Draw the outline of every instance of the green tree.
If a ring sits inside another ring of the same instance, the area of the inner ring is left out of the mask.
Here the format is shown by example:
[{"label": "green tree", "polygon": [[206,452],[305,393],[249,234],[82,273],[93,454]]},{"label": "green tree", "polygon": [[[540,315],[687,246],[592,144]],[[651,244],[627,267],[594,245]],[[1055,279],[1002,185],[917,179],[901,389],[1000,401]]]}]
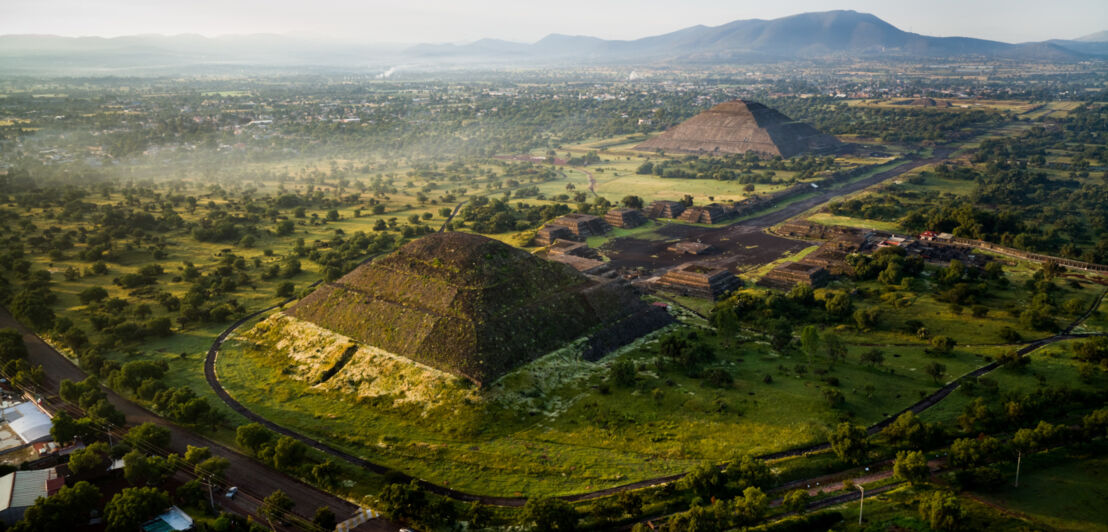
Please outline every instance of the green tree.
[{"label": "green tree", "polygon": [[748,487],[743,491],[741,496],[734,498],[730,503],[730,520],[734,525],[741,526],[747,526],[756,523],[764,518],[769,504],[768,498],[762,490],[756,487]]},{"label": "green tree", "polygon": [[185,461],[191,465],[195,465],[213,456],[209,447],[198,447],[190,445],[186,445],[186,452],[184,456]]},{"label": "green tree", "polygon": [[194,468],[194,474],[200,477],[221,480],[225,478],[226,471],[230,468],[230,461],[225,458],[217,456],[213,456],[196,464]]},{"label": "green tree", "polygon": [[859,464],[864,460],[868,452],[868,435],[864,427],[847,422],[842,422],[829,435],[830,446],[835,454],[843,461],[853,464]]},{"label": "green tree", "polygon": [[303,443],[288,436],[281,436],[274,446],[274,453],[272,458],[274,467],[283,470],[292,470],[302,464],[307,452],[307,448]]},{"label": "green tree", "polygon": [[920,518],[927,522],[933,530],[948,531],[957,529],[964,518],[964,511],[956,496],[952,493],[941,491],[935,491],[921,499],[918,507]]},{"label": "green tree", "polygon": [[935,362],[930,362],[923,367],[925,372],[928,376],[932,377],[935,382],[938,383],[946,373],[946,369],[945,365]]},{"label": "green tree", "polygon": [[893,469],[894,475],[913,484],[920,484],[926,482],[930,477],[930,470],[925,457],[922,452],[916,451],[899,451],[896,456]]},{"label": "green tree", "polygon": [[882,430],[881,434],[893,445],[919,448],[925,446],[929,441],[934,428],[921,421],[911,410],[902,414]]},{"label": "green tree", "polygon": [[292,297],[295,291],[295,285],[290,281],[284,281],[278,285],[276,292],[276,296],[287,298]]},{"label": "green tree", "polygon": [[26,360],[28,353],[25,344],[20,333],[14,329],[8,328],[0,329],[0,362],[6,363],[15,360]]},{"label": "green tree", "polygon": [[885,359],[882,351],[876,348],[872,348],[861,354],[860,359],[861,362],[868,365],[872,366],[882,365]]},{"label": "green tree", "polygon": [[82,449],[78,449],[69,455],[68,466],[71,472],[76,475],[82,475],[102,470],[106,471],[106,467],[108,463],[109,446],[104,442],[96,442]]},{"label": "green tree", "polygon": [[101,302],[109,296],[108,292],[103,287],[97,286],[93,286],[88,288],[87,288],[78,293],[78,298],[81,302],[83,304],[87,305],[94,302]]},{"label": "green tree", "polygon": [[64,486],[52,496],[39,498],[25,512],[21,521],[9,530],[13,532],[49,532],[75,530],[87,525],[91,512],[97,509],[101,496],[100,490],[86,481],[80,481],[72,486]]},{"label": "green tree", "polygon": [[678,484],[680,488],[690,490],[698,496],[704,499],[721,496],[726,486],[727,480],[721,469],[711,464],[702,464],[695,468],[683,477]]},{"label": "green tree", "polygon": [[132,532],[138,529],[143,523],[159,514],[171,505],[167,492],[151,487],[140,487],[138,488],[126,488],[115,495],[105,506],[104,513],[107,532]]},{"label": "green tree", "polygon": [[50,299],[49,295],[39,290],[30,290],[24,289],[17,293],[8,304],[8,309],[14,317],[28,324],[37,331],[45,331],[52,327],[55,317],[54,313],[47,301]]},{"label": "green tree", "polygon": [[410,518],[418,516],[426,506],[426,495],[420,486],[414,480],[409,483],[390,483],[379,493],[378,498],[381,503],[381,510],[388,515],[399,518]]},{"label": "green tree", "polygon": [[955,340],[948,336],[936,336],[930,340],[931,346],[927,351],[930,354],[936,356],[948,356],[952,351],[956,344]]},{"label": "green tree", "polygon": [[1091,438],[1096,437],[1103,437],[1108,435],[1108,408],[1100,408],[1083,417],[1082,421],[1082,425],[1086,435]]},{"label": "green tree", "polygon": [[803,489],[796,489],[788,492],[784,495],[782,505],[787,512],[798,513],[802,513],[806,510],[810,497],[807,491]]},{"label": "green tree", "polygon": [[835,294],[826,300],[825,304],[825,308],[828,314],[834,318],[841,320],[851,316],[853,309],[853,302],[847,294],[839,292]]},{"label": "green tree", "polygon": [[334,530],[337,524],[337,518],[333,511],[328,506],[321,506],[316,511],[311,522],[321,530],[328,531]]},{"label": "green tree", "polygon": [[155,456],[147,456],[137,449],[129,452],[123,457],[124,463],[124,477],[131,484],[136,486],[145,485],[156,485],[162,483],[168,475],[171,469],[166,460]]},{"label": "green tree", "polygon": [[629,195],[624,197],[621,201],[621,205],[626,208],[633,209],[643,209],[644,203],[641,197],[634,195]]},{"label": "green tree", "polygon": [[820,344],[820,336],[817,328],[813,325],[806,325],[801,331],[800,339],[801,347],[810,362],[819,350]]},{"label": "green tree", "polygon": [[635,385],[637,373],[634,362],[624,358],[619,358],[610,367],[609,372],[609,376],[613,383],[621,387],[630,387]]},{"label": "green tree", "polygon": [[723,470],[726,480],[740,490],[750,487],[766,488],[773,482],[773,472],[765,461],[747,454],[743,454],[725,463]]},{"label": "green tree", "polygon": [[259,510],[260,514],[265,518],[275,522],[284,522],[287,516],[295,506],[295,502],[286,493],[279,489],[277,489],[264,499]]},{"label": "green tree", "polygon": [[169,429],[163,427],[150,422],[146,422],[129,430],[124,439],[130,444],[147,452],[169,448],[171,440],[171,433]]},{"label": "green tree", "polygon": [[258,423],[250,423],[236,428],[236,443],[241,447],[248,450],[253,454],[257,455],[264,445],[270,442],[274,434]]},{"label": "green tree", "polygon": [[547,498],[536,498],[528,500],[523,509],[521,517],[521,524],[532,527],[539,532],[569,531],[577,529],[579,517],[576,510],[568,503],[559,499]]},{"label": "green tree", "polygon": [[832,363],[845,360],[847,354],[847,350],[846,346],[839,336],[829,330],[823,337],[823,342],[825,346],[829,359]]}]

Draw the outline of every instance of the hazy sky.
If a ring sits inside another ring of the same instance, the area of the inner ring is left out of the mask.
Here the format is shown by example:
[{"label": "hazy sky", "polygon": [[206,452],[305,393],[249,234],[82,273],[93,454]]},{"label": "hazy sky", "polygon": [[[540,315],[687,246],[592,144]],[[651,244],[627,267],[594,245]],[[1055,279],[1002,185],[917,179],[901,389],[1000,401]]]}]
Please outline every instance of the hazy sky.
[{"label": "hazy sky", "polygon": [[872,13],[904,30],[939,36],[957,35],[1016,42],[1075,37],[1108,29],[1108,0],[716,0],[256,0],[0,0],[0,33],[114,36],[147,33],[197,33],[208,35],[255,33],[285,33],[346,38],[372,42],[461,42],[487,37],[532,42],[551,32],[626,39],[662,33],[697,24],[714,26],[738,19],[779,17],[804,12],[846,8]]}]

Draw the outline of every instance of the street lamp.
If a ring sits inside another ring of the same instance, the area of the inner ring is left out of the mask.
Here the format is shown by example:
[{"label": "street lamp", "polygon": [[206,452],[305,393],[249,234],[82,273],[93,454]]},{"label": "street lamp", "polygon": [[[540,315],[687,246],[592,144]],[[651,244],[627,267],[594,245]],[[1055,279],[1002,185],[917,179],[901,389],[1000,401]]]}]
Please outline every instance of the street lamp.
[{"label": "street lamp", "polygon": [[861,527],[863,519],[864,501],[864,486],[860,485],[857,486],[861,493],[859,512],[859,519],[858,523]]}]

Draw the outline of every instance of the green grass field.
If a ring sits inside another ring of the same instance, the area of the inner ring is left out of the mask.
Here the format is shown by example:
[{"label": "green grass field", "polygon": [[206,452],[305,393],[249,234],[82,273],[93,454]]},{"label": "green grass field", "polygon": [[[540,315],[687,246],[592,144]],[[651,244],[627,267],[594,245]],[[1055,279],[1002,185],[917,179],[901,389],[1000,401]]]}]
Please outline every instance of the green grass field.
[{"label": "green grass field", "polygon": [[[829,366],[818,354],[814,365],[829,374],[799,373],[795,368],[808,362],[803,355],[779,353],[757,337],[724,338],[708,335],[720,358],[708,366],[726,369],[736,378],[732,388],[712,388],[673,369],[656,369],[654,346],[648,342],[595,364],[580,361],[568,350],[550,355],[503,378],[479,397],[416,407],[388,394],[362,398],[317,388],[288,377],[288,360],[264,345],[281,340],[279,335],[260,342],[247,332],[250,343],[232,342],[220,358],[220,378],[235,397],[262,415],[334,443],[349,451],[434,482],[477,493],[505,495],[516,493],[565,494],[601,488],[686,470],[695,463],[723,461],[734,452],[766,453],[816,442],[845,415],[865,425],[885,418],[949,381],[984,364],[1007,348],[960,346],[950,355],[935,358],[925,353],[926,341],[901,333],[880,332],[858,333],[851,326],[834,328],[849,345],[848,361]],[[980,329],[1013,322],[1008,318],[997,318],[997,325],[956,315],[928,314],[925,303],[919,302],[900,315],[883,308],[887,326],[895,326],[896,320],[923,317],[934,334],[948,334],[965,340],[982,334]],[[1029,373],[1009,377],[1020,386],[1037,384],[1041,374],[1051,382],[1075,382],[1076,373],[1066,356],[1035,359]],[[632,360],[639,369],[636,387],[620,388],[606,381],[607,366],[618,357]],[[846,399],[846,408],[834,411],[822,398],[830,375]],[[885,352],[885,363],[875,368],[858,363],[858,356],[875,345]],[[962,397],[956,393],[945,403],[929,418],[947,418],[960,412]],[[923,367],[936,359],[948,369],[938,381],[924,374]],[[1005,375],[1001,389],[1016,389]]]},{"label": "green grass field", "polygon": [[1008,485],[998,492],[976,494],[981,500],[998,507],[1004,512],[1028,520],[1034,525],[1054,530],[1095,532],[1108,529],[1108,512],[1104,511],[1103,503],[1108,499],[1108,486],[1103,482],[1108,474],[1108,456],[1059,457],[1045,456],[1032,458],[1024,462],[1021,472],[1019,489]]}]

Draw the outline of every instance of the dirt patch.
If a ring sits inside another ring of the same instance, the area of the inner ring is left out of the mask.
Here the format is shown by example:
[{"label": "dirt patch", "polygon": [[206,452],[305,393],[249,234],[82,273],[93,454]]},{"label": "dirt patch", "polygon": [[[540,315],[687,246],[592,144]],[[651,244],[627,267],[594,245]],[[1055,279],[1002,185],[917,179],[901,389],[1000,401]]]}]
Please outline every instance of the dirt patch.
[{"label": "dirt patch", "polygon": [[[794,253],[808,247],[808,243],[767,234],[756,230],[752,231],[737,227],[721,228],[703,228],[679,224],[668,224],[655,232],[671,238],[664,240],[646,240],[629,237],[613,239],[599,249],[610,259],[613,268],[660,270],[691,262],[707,263],[717,267],[732,269],[736,267],[756,266],[772,262],[788,252]],[[711,245],[715,250],[705,255],[693,256],[667,249],[674,241],[689,240]]]}]

